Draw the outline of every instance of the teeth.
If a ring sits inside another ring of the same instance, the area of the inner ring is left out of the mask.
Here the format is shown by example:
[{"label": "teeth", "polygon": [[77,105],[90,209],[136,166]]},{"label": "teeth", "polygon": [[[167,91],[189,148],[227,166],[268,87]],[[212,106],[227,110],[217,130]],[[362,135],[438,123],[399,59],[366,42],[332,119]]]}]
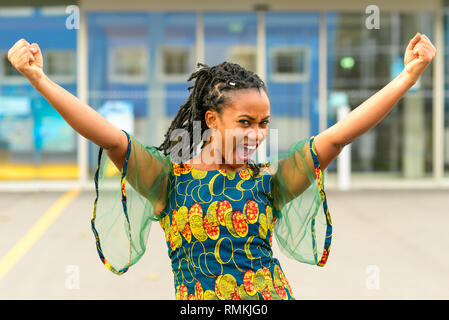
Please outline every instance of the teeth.
[{"label": "teeth", "polygon": [[254,150],[256,147],[257,146],[246,146],[247,149]]}]

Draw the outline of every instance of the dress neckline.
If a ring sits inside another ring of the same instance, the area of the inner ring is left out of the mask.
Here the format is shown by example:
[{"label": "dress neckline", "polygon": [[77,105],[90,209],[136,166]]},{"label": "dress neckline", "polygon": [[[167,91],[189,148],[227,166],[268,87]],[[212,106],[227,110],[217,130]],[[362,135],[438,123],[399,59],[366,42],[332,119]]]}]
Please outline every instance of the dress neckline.
[{"label": "dress neckline", "polygon": [[[254,170],[250,167],[246,168],[235,171],[233,171],[226,169],[217,169],[207,170],[195,168],[190,164],[180,163],[178,163],[171,161],[173,168],[179,170],[183,171],[187,171],[194,170],[198,172],[210,172],[233,173],[237,174],[240,172],[248,172]],[[255,164],[260,168],[262,169],[264,168],[268,168],[270,165],[270,163],[271,162],[268,161],[259,163]]]}]

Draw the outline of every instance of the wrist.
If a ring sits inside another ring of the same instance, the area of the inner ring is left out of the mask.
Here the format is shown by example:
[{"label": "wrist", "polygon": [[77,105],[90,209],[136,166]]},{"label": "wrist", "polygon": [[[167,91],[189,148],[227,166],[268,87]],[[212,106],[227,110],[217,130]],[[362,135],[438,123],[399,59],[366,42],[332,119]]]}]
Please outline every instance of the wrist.
[{"label": "wrist", "polygon": [[35,75],[31,78],[28,79],[32,86],[39,91],[40,88],[43,82],[48,79],[46,75],[41,71],[41,72],[36,75]]},{"label": "wrist", "polygon": [[407,72],[405,68],[404,69],[398,77],[401,84],[402,85],[404,86],[408,89],[414,86],[418,80],[419,77],[414,77]]}]

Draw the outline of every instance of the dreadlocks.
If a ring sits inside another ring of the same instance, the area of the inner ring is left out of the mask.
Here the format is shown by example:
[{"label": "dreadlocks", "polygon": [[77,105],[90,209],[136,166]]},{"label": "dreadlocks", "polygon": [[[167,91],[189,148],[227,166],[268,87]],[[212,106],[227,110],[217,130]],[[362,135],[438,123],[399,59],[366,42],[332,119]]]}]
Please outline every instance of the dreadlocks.
[{"label": "dreadlocks", "polygon": [[[194,86],[187,87],[189,91],[193,89],[185,104],[181,106],[177,114],[171,124],[165,136],[164,142],[156,149],[162,151],[166,156],[178,141],[171,141],[170,136],[175,129],[185,129],[189,134],[188,146],[190,156],[193,156],[196,149],[199,143],[205,144],[201,139],[194,139],[193,134],[193,125],[194,121],[200,121],[201,125],[201,137],[207,128],[205,120],[205,113],[211,109],[219,113],[229,100],[229,96],[224,93],[228,91],[249,88],[263,89],[268,94],[267,89],[264,83],[255,73],[244,68],[237,64],[225,61],[220,64],[211,67],[202,63],[196,64],[200,69],[190,75],[188,82],[196,78]],[[256,177],[259,173],[259,167],[249,161],[248,164],[253,170]]]}]

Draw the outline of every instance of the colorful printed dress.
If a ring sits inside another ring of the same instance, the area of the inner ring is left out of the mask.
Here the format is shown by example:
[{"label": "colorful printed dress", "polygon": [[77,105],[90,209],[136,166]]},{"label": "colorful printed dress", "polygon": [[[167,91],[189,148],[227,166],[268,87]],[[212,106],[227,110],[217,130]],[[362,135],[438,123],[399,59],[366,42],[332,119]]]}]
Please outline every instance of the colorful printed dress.
[{"label": "colorful printed dress", "polygon": [[[205,171],[196,169],[189,165],[176,163],[153,147],[144,145],[125,132],[129,140],[128,150],[121,175],[100,148],[95,179],[97,197],[94,204],[92,229],[96,238],[98,254],[107,268],[117,274],[122,274],[144,254],[152,221],[158,221],[164,232],[174,277],[175,299],[195,300],[200,299],[286,300],[295,299],[292,289],[279,263],[272,253],[273,233],[282,252],[288,256],[300,262],[324,266],[327,260],[331,244],[332,226],[323,185],[323,178],[316,153],[313,137],[292,144],[287,153],[279,156],[275,166],[269,162],[257,164],[260,170],[258,175],[251,169],[236,171],[217,170]],[[157,207],[165,197],[164,208]],[[119,176],[121,188],[116,187]]]}]

